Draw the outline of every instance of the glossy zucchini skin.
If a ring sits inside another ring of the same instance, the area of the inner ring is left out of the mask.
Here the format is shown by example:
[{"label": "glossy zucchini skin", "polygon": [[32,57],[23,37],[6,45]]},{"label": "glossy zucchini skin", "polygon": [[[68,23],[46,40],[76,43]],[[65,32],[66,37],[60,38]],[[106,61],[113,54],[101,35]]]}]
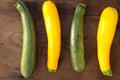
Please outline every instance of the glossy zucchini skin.
[{"label": "glossy zucchini skin", "polygon": [[20,14],[22,19],[23,29],[23,45],[22,50],[21,65],[21,73],[24,78],[27,78],[31,76],[34,70],[36,61],[36,43],[35,30],[32,18],[28,9],[24,2],[22,0],[18,0],[18,1],[15,6],[16,6],[16,8]]},{"label": "glossy zucchini skin", "polygon": [[84,31],[83,33],[84,21],[84,16],[86,5],[84,4],[79,4],[76,8],[73,18],[71,27],[70,40],[70,47],[71,59],[73,68],[76,72],[80,72],[84,70],[85,66],[84,51],[84,33],[83,35]]}]

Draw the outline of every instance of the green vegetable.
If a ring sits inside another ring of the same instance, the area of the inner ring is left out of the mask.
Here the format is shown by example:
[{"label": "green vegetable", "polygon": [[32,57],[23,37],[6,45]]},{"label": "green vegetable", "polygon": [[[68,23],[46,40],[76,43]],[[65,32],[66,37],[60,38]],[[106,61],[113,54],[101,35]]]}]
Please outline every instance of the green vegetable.
[{"label": "green vegetable", "polygon": [[22,0],[18,0],[18,1],[15,6],[16,6],[17,9],[20,14],[22,19],[23,29],[23,44],[22,51],[21,66],[21,73],[24,78],[27,78],[31,76],[33,72],[35,67],[36,55],[36,46],[35,31],[34,26],[31,15],[30,14],[30,13],[25,4]]},{"label": "green vegetable", "polygon": [[73,68],[76,72],[80,72],[84,70],[85,66],[84,53],[84,41],[83,37],[84,39],[83,34],[83,21],[86,5],[84,4],[79,4],[76,8],[73,18],[72,24],[71,27],[70,42],[71,59]]}]

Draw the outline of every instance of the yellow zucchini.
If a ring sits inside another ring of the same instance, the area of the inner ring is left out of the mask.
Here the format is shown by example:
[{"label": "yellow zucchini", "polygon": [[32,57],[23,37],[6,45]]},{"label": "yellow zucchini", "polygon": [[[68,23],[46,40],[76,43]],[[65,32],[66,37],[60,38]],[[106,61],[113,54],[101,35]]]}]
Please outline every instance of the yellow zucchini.
[{"label": "yellow zucchini", "polygon": [[112,7],[106,7],[103,11],[100,17],[100,20],[98,28],[97,37],[97,43],[98,51],[97,49],[98,53],[98,59],[101,71],[102,71],[103,75],[110,76],[112,76],[112,74],[110,66],[110,50],[111,46],[114,36],[118,20],[118,13],[116,9]]},{"label": "yellow zucchini", "polygon": [[61,42],[61,34],[60,21],[57,9],[55,5],[52,1],[45,1],[42,7],[42,10],[45,24],[46,28],[47,35],[48,41],[48,58],[47,63],[48,71],[51,72],[56,72],[58,65],[59,58],[60,54]]}]

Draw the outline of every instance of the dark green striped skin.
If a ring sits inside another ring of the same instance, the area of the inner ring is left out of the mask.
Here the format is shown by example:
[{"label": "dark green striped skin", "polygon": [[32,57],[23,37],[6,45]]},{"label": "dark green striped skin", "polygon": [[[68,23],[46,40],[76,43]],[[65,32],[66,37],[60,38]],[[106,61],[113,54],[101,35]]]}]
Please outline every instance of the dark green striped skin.
[{"label": "dark green striped skin", "polygon": [[86,6],[85,4],[79,4],[76,8],[73,18],[71,27],[70,42],[70,47],[71,59],[73,68],[76,72],[80,72],[84,70],[85,66],[84,51],[84,39],[83,28],[84,24],[83,26],[84,19],[84,15]]},{"label": "dark green striped skin", "polygon": [[22,51],[21,66],[21,73],[24,78],[27,78],[31,76],[34,70],[36,61],[36,42],[35,31],[33,21],[29,11],[27,8],[27,7],[23,1],[22,0],[18,0],[18,1],[15,6],[16,6],[16,8],[20,14],[22,19],[23,29],[23,44]]}]

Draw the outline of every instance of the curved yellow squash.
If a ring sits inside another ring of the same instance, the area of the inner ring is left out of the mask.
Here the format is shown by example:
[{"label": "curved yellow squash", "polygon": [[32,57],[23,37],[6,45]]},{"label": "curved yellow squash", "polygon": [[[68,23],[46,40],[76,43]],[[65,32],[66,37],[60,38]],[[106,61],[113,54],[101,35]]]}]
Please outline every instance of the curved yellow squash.
[{"label": "curved yellow squash", "polygon": [[53,72],[55,72],[57,69],[59,58],[60,54],[61,42],[61,34],[60,21],[57,9],[55,5],[52,1],[45,1],[42,7],[42,10],[45,24],[46,28],[47,35],[48,41],[48,58],[47,63],[48,71]]},{"label": "curved yellow squash", "polygon": [[110,67],[110,50],[111,46],[114,36],[118,20],[118,13],[116,9],[112,7],[108,7],[104,9],[100,17],[100,20],[98,28],[97,36],[97,40],[98,54],[98,59],[101,71],[102,71],[103,75],[110,76],[112,76],[112,73]]}]

